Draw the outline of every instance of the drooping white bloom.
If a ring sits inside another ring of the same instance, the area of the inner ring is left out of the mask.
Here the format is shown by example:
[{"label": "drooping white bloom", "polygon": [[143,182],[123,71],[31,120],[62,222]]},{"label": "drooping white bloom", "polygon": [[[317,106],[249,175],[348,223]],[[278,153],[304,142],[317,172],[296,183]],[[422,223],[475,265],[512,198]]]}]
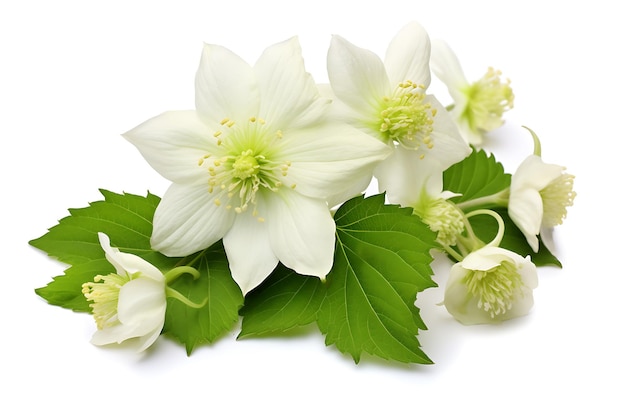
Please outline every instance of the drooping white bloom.
[{"label": "drooping white bloom", "polygon": [[537,237],[540,233],[542,228],[550,228],[562,223],[567,213],[567,207],[572,206],[576,194],[573,190],[573,184],[574,176],[564,172],[565,168],[561,166],[543,162],[540,156],[534,154],[527,157],[520,165],[511,179],[510,194],[508,208],[509,215],[513,221],[523,233],[532,249],[537,252],[539,248],[539,242]]},{"label": "drooping white bloom", "polygon": [[91,307],[98,329],[93,336],[91,342],[96,345],[102,345],[125,342],[134,345],[140,352],[152,345],[160,334],[165,320],[166,302],[165,277],[155,266],[135,255],[122,252],[111,246],[107,235],[99,232],[98,237],[107,259],[114,267],[117,272],[104,276],[95,276],[94,281],[83,284],[83,292]]},{"label": "drooping white bloom", "polygon": [[222,238],[233,277],[245,294],[265,279],[279,262],[301,274],[322,277],[329,272],[333,261],[335,227],[326,200],[353,187],[354,179],[370,173],[375,163],[389,155],[386,147],[349,125],[329,120],[330,99],[321,97],[311,76],[305,70],[298,40],[294,38],[267,48],[253,67],[227,49],[216,45],[205,45],[196,78],[196,110],[168,112],[149,120],[124,135],[159,173],[172,182],[156,210],[151,241],[153,248],[169,256],[185,256],[208,247]]},{"label": "drooping white bloom", "polygon": [[[333,36],[328,53],[328,76],[335,98],[334,105],[337,116],[384,143],[393,151],[393,155],[380,163],[374,173],[379,182],[379,190],[386,191],[389,202],[400,203],[422,189],[414,189],[414,174],[431,177],[434,171],[440,174],[448,167],[466,157],[472,151],[462,138],[450,116],[434,96],[425,94],[430,82],[429,58],[430,54],[430,39],[422,27],[415,21],[405,26],[392,40],[387,50],[384,62],[371,51],[357,47],[340,36]],[[426,183],[421,177],[419,182]]]},{"label": "drooping white bloom", "polygon": [[514,96],[509,80],[502,82],[500,78],[501,73],[493,68],[489,68],[484,76],[476,82],[471,83],[467,80],[457,57],[448,44],[440,40],[433,40],[432,47],[432,52],[430,64],[433,72],[447,87],[454,102],[454,106],[451,112],[463,136],[468,143],[478,146],[482,144],[485,134],[503,124],[502,114],[513,108]]},{"label": "drooping white bloom", "polygon": [[530,257],[525,258],[514,252],[498,247],[486,246],[471,253],[452,267],[445,289],[444,304],[449,313],[460,322],[467,325],[495,323],[521,316],[526,315],[533,306],[533,291],[538,283],[536,266],[531,262]]}]

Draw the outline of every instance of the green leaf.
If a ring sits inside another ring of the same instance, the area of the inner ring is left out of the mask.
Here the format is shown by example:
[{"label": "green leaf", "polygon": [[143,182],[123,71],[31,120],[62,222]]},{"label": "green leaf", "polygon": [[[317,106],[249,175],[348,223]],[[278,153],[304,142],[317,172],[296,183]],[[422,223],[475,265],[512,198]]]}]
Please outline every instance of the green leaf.
[{"label": "green leaf", "polygon": [[294,328],[315,322],[317,314],[325,294],[325,287],[318,277],[302,276],[280,264],[270,276],[258,287],[246,295],[245,304],[239,313],[243,316],[242,329],[238,337],[257,336],[272,333],[284,332]]},{"label": "green leaf", "polygon": [[[185,296],[193,302],[201,303],[207,298],[207,303],[201,308],[194,308],[186,305],[176,299],[168,298],[168,304],[164,332],[178,340],[186,346],[187,354],[191,354],[194,348],[205,342],[211,343],[233,327],[239,318],[239,310],[243,303],[243,296],[240,289],[231,276],[223,246],[220,241],[198,255],[192,264],[200,273],[200,277],[196,281],[183,276],[177,280],[170,286]],[[188,265],[191,263],[182,263]]]},{"label": "green leaf", "polygon": [[113,266],[103,258],[82,263],[71,267],[64,271],[64,275],[58,276],[45,287],[39,288],[35,290],[38,295],[47,300],[50,304],[70,309],[79,312],[91,312],[89,305],[82,292],[82,284],[93,280],[96,275],[105,275],[114,271]]},{"label": "green leaf", "polygon": [[327,278],[327,295],[318,313],[318,325],[326,337],[326,344],[334,344],[342,352],[350,354],[357,363],[364,352],[387,359],[408,363],[432,363],[420,347],[417,337],[418,331],[426,328],[415,305],[417,293],[427,288],[437,286],[431,279],[432,274],[430,250],[435,246],[434,235],[411,210],[384,204],[384,194],[366,198],[356,197],[342,205],[336,213],[337,237],[334,264]]},{"label": "green leaf", "polygon": [[97,233],[102,232],[108,235],[111,239],[112,244],[121,250],[138,254],[152,252],[149,239],[152,232],[152,219],[156,207],[160,200],[157,196],[150,194],[146,197],[129,194],[117,194],[104,190],[100,190],[106,200],[90,203],[89,207],[69,210],[70,216],[63,218],[42,237],[32,240],[29,244],[47,253],[51,256],[66,264],[75,265],[104,257],[98,240]]},{"label": "green leaf", "polygon": [[63,218],[43,236],[28,243],[33,246],[72,266],[46,286],[34,291],[51,304],[77,311],[91,311],[82,293],[82,284],[92,280],[97,275],[105,275],[115,270],[105,258],[97,236],[99,231],[108,235],[112,245],[124,252],[138,255],[165,273],[178,265],[191,265],[200,271],[200,277],[196,280],[184,275],[170,285],[192,301],[200,304],[206,297],[207,303],[199,309],[188,306],[177,300],[168,298],[168,305],[164,330],[186,346],[188,354],[201,342],[211,342],[229,330],[238,319],[238,311],[243,303],[243,297],[239,288],[230,275],[226,256],[220,242],[199,254],[184,258],[170,258],[151,249],[150,241],[154,212],[160,200],[157,196],[149,194],[145,197],[129,194],[117,194],[101,189],[105,200],[90,203],[88,207],[70,210],[70,216]]},{"label": "green leaf", "polygon": [[456,203],[460,203],[470,200],[495,194],[509,187],[512,175],[505,173],[503,165],[496,161],[494,155],[487,155],[484,150],[474,150],[471,154],[463,160],[453,165],[443,173],[444,190],[451,191],[462,195],[449,199]]}]

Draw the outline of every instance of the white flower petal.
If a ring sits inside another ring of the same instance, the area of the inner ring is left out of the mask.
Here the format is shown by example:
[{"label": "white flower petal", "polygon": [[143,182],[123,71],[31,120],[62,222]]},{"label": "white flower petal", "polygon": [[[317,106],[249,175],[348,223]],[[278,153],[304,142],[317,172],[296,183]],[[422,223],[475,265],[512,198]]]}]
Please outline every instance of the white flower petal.
[{"label": "white flower petal", "polygon": [[392,155],[378,165],[373,173],[377,179],[380,192],[385,192],[389,203],[405,206],[415,206],[424,195],[434,197],[441,193],[443,186],[443,170],[439,163],[431,159],[420,159],[420,153],[397,146]]},{"label": "white flower petal", "polygon": [[295,37],[267,48],[254,66],[255,73],[258,78],[261,101],[259,115],[278,129],[283,129],[286,125],[291,129],[311,124],[321,119],[328,108],[331,101],[327,98],[321,98],[316,85],[311,75],[305,71],[300,45],[297,38]]},{"label": "white flower petal", "polygon": [[154,228],[151,242],[153,249],[159,251],[168,256],[186,256],[208,247],[223,237],[233,223],[235,214],[232,210],[228,210],[223,206],[218,206],[215,200],[228,201],[227,190],[208,193],[208,185],[203,183],[186,186],[174,184],[169,187],[158,206],[154,216]]},{"label": "white flower petal", "polygon": [[[471,149],[461,136],[456,125],[450,115],[441,104],[434,96],[429,95],[426,99],[433,109],[437,109],[437,113],[434,119],[433,130],[431,137],[433,145],[432,149],[424,150],[425,158],[433,159],[437,161],[444,170],[456,163],[461,161],[471,153]],[[421,152],[425,147],[423,147],[417,152]]]},{"label": "white flower petal", "polygon": [[203,49],[200,64],[195,78],[196,98],[196,108],[200,115],[214,124],[218,123],[225,118],[241,120],[245,120],[250,117],[258,115],[260,99],[256,76],[252,67],[236,54],[222,46],[206,44]]},{"label": "white flower petal", "polygon": [[115,267],[116,271],[119,275],[125,275],[125,271],[131,274],[141,272],[142,276],[147,277],[158,282],[164,282],[164,276],[156,267],[138,256],[131,254],[122,252],[117,248],[111,247],[110,240],[106,234],[98,232],[99,242],[105,253],[106,259]]},{"label": "white flower petal", "polygon": [[120,289],[118,305],[118,319],[124,325],[128,325],[133,326],[137,334],[130,337],[135,337],[150,331],[161,323],[161,328],[165,315],[166,303],[165,286],[164,282],[158,282],[148,278],[139,278],[131,280]]},{"label": "white flower petal", "polygon": [[[278,259],[272,250],[267,227],[267,221],[260,221],[249,211],[238,214],[232,227],[224,237],[223,241],[233,279],[237,282],[244,295],[257,286],[272,272],[278,263]],[[256,208],[261,216],[266,211],[261,197]]]},{"label": "white flower petal", "polygon": [[206,171],[197,165],[198,160],[209,152],[214,152],[217,146],[213,137],[215,130],[211,128],[200,119],[195,111],[170,111],[162,114],[146,121],[123,135],[130,142],[135,145],[146,160],[159,174],[171,181],[184,183],[193,181],[206,176]]},{"label": "white flower petal", "polygon": [[537,236],[540,232],[543,215],[543,202],[539,193],[532,190],[526,190],[522,192],[517,192],[511,195],[509,200],[508,213],[515,224],[525,236],[528,243],[535,253],[539,251],[539,242]]},{"label": "white flower petal", "polygon": [[281,263],[300,274],[319,277],[325,277],[330,270],[333,260],[335,241],[335,225],[327,205],[323,200],[315,199],[304,196],[296,192],[282,192],[280,198],[267,199],[268,210],[267,221],[272,248]]},{"label": "white flower petal", "polygon": [[379,110],[379,100],[391,93],[391,86],[383,63],[380,58],[371,51],[357,47],[338,35],[332,37],[327,60],[329,81],[336,97],[351,107],[358,110],[360,114],[369,114],[376,115]]},{"label": "white flower petal", "polygon": [[428,35],[421,25],[416,22],[412,22],[408,24],[393,38],[388,47],[385,58],[385,65],[390,83],[395,86],[399,83],[407,81],[411,81],[423,85],[426,89],[430,84],[430,75],[429,60],[431,52],[430,40]]},{"label": "white flower petal", "polygon": [[353,188],[355,178],[370,176],[375,164],[387,157],[392,152],[388,146],[366,134],[346,124],[338,123],[330,123],[314,128],[297,130],[283,137],[280,152],[277,156],[280,160],[288,160],[291,164],[283,181],[286,186],[295,186],[296,191],[308,196],[324,199],[331,195],[342,193]]},{"label": "white flower petal", "polygon": [[462,95],[461,91],[469,85],[459,61],[457,57],[448,44],[441,40],[432,40],[431,45],[430,67],[432,71],[448,88],[452,97],[458,105],[457,96]]}]

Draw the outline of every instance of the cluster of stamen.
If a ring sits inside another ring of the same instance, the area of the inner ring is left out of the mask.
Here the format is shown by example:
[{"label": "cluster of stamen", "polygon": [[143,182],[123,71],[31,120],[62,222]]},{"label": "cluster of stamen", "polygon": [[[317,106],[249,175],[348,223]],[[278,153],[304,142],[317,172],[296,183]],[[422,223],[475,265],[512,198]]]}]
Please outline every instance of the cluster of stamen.
[{"label": "cluster of stamen", "polygon": [[415,210],[420,216],[423,222],[427,224],[431,230],[437,233],[437,241],[441,244],[449,246],[455,245],[457,241],[457,237],[462,233],[465,228],[463,220],[463,215],[453,204],[446,200],[441,198],[430,201],[428,205],[422,210]]},{"label": "cluster of stamen", "polygon": [[520,293],[524,284],[515,264],[508,261],[504,261],[499,265],[486,271],[481,271],[477,270],[471,271],[465,277],[464,282],[471,295],[478,298],[477,307],[489,313],[492,318],[504,314],[513,307],[513,302]]},{"label": "cluster of stamen", "polygon": [[574,176],[570,174],[564,173],[544,187],[540,192],[543,204],[543,217],[542,222],[544,226],[553,227],[562,223],[566,216],[568,207],[572,206],[576,194],[573,190],[573,184]]},{"label": "cluster of stamen", "polygon": [[500,79],[501,72],[490,67],[482,78],[468,87],[466,93],[468,100],[463,116],[468,122],[471,127],[476,130],[490,131],[502,125],[503,122],[502,117],[504,112],[513,109],[514,95],[508,79],[504,82]]},{"label": "cluster of stamen", "polygon": [[[262,118],[252,117],[242,126],[227,118],[223,119],[220,124],[226,129],[217,131],[213,134],[217,144],[223,151],[218,155],[206,154],[198,161],[198,165],[206,169],[209,175],[208,184],[208,192],[217,194],[213,202],[218,206],[222,206],[228,210],[232,209],[237,213],[241,213],[247,210],[250,205],[256,206],[256,194],[261,190],[267,190],[275,192],[281,187],[291,165],[290,161],[277,162],[273,160],[272,150],[276,141],[280,141],[284,133],[280,130],[272,132],[265,128],[265,122]],[[260,221],[264,221],[254,206],[253,215]],[[291,188],[295,188],[295,184],[290,184]],[[220,200],[225,197],[225,201]]]},{"label": "cluster of stamen", "polygon": [[431,136],[436,110],[432,108],[430,104],[425,102],[425,86],[417,84],[411,81],[406,81],[398,84],[392,96],[384,96],[381,103],[380,119],[378,124],[379,130],[387,141],[392,141],[408,149],[416,150],[425,145],[429,149],[433,147]]},{"label": "cluster of stamen", "polygon": [[117,274],[110,274],[106,276],[99,275],[94,278],[94,282],[87,282],[82,285],[82,292],[92,308],[93,316],[99,330],[115,325],[119,323],[117,314],[118,308],[119,295],[121,287],[130,281],[133,278],[129,276],[121,276]]}]

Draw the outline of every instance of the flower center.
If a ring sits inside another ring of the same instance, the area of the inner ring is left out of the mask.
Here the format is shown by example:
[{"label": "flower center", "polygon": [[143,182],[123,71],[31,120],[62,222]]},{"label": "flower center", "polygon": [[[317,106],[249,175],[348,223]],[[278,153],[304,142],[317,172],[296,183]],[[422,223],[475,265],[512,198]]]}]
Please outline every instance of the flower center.
[{"label": "flower center", "polygon": [[465,284],[472,295],[478,298],[478,308],[482,309],[490,314],[491,318],[505,313],[512,308],[514,299],[518,296],[524,284],[515,264],[509,261],[502,261],[501,264],[489,270],[485,271],[474,270],[469,272],[464,279]]},{"label": "flower center", "polygon": [[502,116],[504,112],[513,108],[514,95],[509,80],[502,82],[500,78],[501,72],[497,71],[490,67],[482,78],[468,87],[465,93],[467,97],[468,101],[462,115],[468,122],[470,127],[474,130],[490,131],[502,125]]},{"label": "flower center", "polygon": [[82,292],[92,308],[93,315],[99,330],[113,326],[119,323],[117,314],[119,295],[121,287],[133,278],[130,276],[122,276],[115,274],[110,274],[106,276],[99,275],[94,278],[94,282],[87,282],[82,285]]},{"label": "flower center", "polygon": [[430,149],[433,145],[430,136],[433,129],[433,119],[436,114],[436,109],[432,109],[429,103],[425,103],[425,87],[410,81],[405,81],[397,86],[392,96],[383,97],[377,125],[385,140],[395,142],[408,149],[418,150],[423,144]]},{"label": "flower center", "polygon": [[439,197],[438,199],[430,200],[425,204],[414,208],[414,213],[418,214],[424,223],[428,225],[431,230],[437,233],[437,240],[441,245],[451,246],[456,244],[457,240],[457,236],[463,232],[464,228],[463,216],[459,210],[450,202]]},{"label": "flower center", "polygon": [[572,206],[576,194],[573,190],[573,184],[574,176],[570,174],[564,173],[547,185],[544,189],[540,190],[540,194],[543,202],[543,218],[542,222],[544,226],[553,227],[562,223],[566,216],[567,212],[567,207]]},{"label": "flower center", "polygon": [[[266,128],[265,120],[256,117],[252,117],[244,123],[238,123],[226,118],[220,124],[227,130],[214,132],[214,137],[220,150],[216,155],[206,154],[199,160],[198,165],[206,169],[209,175],[208,184],[208,192],[215,195],[214,203],[228,210],[232,209],[239,213],[246,211],[250,204],[256,205],[256,196],[258,192],[269,191],[276,192],[282,186],[290,165],[289,161],[275,162],[275,156],[279,149],[282,136],[282,131],[272,131]],[[259,221],[263,221],[254,208],[253,214]],[[295,182],[289,185],[295,189]]]}]

